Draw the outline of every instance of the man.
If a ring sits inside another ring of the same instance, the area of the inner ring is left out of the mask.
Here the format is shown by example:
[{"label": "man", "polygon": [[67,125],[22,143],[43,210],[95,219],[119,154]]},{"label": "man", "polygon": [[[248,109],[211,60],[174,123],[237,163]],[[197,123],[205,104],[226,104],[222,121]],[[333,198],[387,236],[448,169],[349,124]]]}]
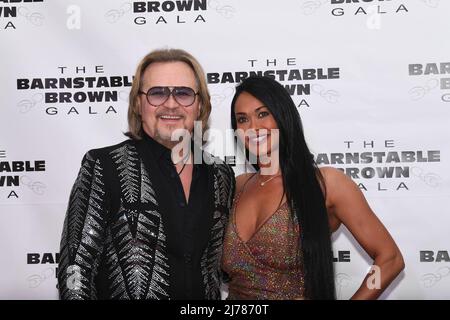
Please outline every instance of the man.
[{"label": "man", "polygon": [[60,298],[65,299],[220,299],[220,265],[223,235],[232,201],[235,181],[232,169],[204,151],[201,158],[210,160],[199,164],[192,161],[194,153],[199,151],[201,146],[196,145],[180,155],[170,152],[179,141],[172,141],[172,134],[181,128],[192,134],[195,120],[202,121],[202,127],[206,128],[211,109],[210,99],[203,70],[195,58],[183,50],[168,49],[154,51],[144,57],[137,69],[131,90],[128,113],[129,139],[117,145],[89,151],[83,158],[81,168],[72,190],[62,235],[58,279]]}]

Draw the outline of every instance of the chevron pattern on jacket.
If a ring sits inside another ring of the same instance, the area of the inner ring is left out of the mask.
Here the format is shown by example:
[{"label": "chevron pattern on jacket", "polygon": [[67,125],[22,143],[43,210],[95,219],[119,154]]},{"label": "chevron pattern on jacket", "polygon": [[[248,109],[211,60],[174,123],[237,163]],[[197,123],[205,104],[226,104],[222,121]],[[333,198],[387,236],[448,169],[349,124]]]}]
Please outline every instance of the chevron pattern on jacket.
[{"label": "chevron pattern on jacket", "polygon": [[[118,145],[89,151],[83,158],[80,171],[72,189],[63,228],[58,273],[58,284],[61,299],[170,299],[170,269],[167,256],[166,234],[160,205],[155,190],[156,181],[152,180],[136,147],[136,140],[127,140]],[[205,299],[220,299],[220,264],[223,238],[234,191],[234,174],[231,168],[208,154],[213,163],[212,167],[214,180],[214,200],[213,223],[210,233],[210,240],[202,256],[201,265],[205,289]]]}]

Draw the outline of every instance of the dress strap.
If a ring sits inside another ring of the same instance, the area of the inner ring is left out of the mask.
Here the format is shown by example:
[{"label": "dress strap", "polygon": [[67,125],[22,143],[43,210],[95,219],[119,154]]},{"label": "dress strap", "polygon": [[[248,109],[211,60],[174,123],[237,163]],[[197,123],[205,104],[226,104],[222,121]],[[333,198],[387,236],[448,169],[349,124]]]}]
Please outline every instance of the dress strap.
[{"label": "dress strap", "polygon": [[250,180],[250,179],[256,175],[256,173],[253,173],[244,183],[242,187],[237,191],[235,197],[234,206],[233,215],[236,210],[241,194],[243,193],[247,184]]},{"label": "dress strap", "polygon": [[258,173],[256,172],[252,174],[245,182],[241,189],[242,193],[244,191],[245,187],[250,180],[252,178]]}]

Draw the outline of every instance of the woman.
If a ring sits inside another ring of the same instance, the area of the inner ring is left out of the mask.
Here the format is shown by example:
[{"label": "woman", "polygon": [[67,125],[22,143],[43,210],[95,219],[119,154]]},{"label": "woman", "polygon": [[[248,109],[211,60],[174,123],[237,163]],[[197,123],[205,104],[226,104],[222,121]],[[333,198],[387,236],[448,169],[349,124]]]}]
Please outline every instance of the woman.
[{"label": "woman", "polygon": [[[239,131],[237,140],[246,148],[246,153],[256,159],[256,173],[244,174],[237,177],[235,198],[225,238],[222,267],[230,279],[228,299],[336,299],[332,255],[331,234],[343,223],[372,258],[381,278],[376,288],[367,285],[373,274],[368,274],[352,299],[375,299],[383,292],[404,267],[402,255],[389,233],[373,212],[356,184],[342,172],[333,168],[317,168],[305,141],[300,118],[294,103],[284,87],[274,80],[264,77],[249,77],[237,87],[232,103],[231,112],[232,128]],[[252,129],[256,135],[242,135]]]}]

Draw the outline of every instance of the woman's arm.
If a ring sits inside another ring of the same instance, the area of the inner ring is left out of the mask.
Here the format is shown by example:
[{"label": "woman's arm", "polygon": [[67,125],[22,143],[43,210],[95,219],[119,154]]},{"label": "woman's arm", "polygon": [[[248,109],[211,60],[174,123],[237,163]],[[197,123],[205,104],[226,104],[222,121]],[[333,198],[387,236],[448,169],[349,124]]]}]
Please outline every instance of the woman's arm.
[{"label": "woman's arm", "polygon": [[321,172],[324,177],[326,188],[326,200],[330,218],[335,223],[338,221],[344,224],[361,246],[374,261],[371,271],[368,273],[360,287],[350,299],[377,299],[382,293],[404,268],[404,263],[402,255],[395,242],[387,230],[371,209],[368,204],[363,194],[355,183],[341,171],[333,168],[320,168]]}]

